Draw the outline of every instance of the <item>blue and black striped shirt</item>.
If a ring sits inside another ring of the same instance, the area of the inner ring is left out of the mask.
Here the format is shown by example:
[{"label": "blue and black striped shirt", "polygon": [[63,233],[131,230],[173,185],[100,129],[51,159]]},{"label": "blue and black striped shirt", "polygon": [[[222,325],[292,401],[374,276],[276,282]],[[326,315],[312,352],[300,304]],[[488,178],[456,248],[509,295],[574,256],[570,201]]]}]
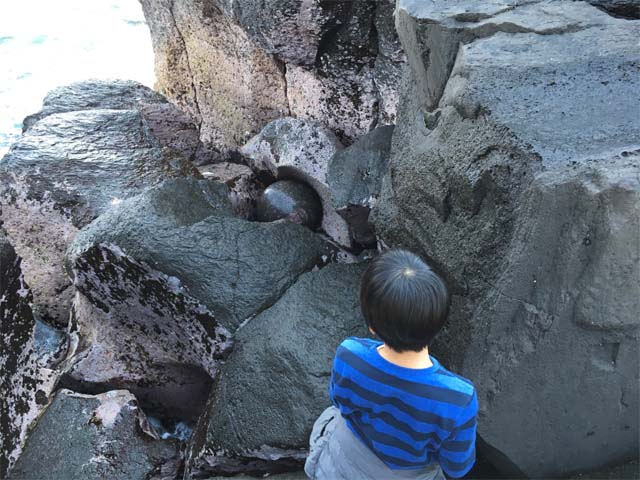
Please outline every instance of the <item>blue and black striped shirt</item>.
[{"label": "blue and black striped shirt", "polygon": [[383,358],[377,350],[382,343],[374,340],[352,337],[345,340],[338,348],[334,361],[329,390],[331,400],[340,411],[350,429],[364,443],[391,469],[420,469],[438,461],[445,473],[452,477],[461,477],[471,469],[475,460],[475,442],[478,404],[475,389],[471,382],[448,371],[432,357],[433,366],[425,369],[410,369],[393,364]]}]

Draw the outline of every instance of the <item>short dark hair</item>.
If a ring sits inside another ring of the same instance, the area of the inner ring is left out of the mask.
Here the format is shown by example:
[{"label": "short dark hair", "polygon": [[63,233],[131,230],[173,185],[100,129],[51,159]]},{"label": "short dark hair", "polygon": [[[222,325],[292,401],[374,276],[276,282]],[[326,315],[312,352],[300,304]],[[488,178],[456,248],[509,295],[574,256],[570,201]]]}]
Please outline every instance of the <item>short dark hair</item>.
[{"label": "short dark hair", "polygon": [[406,250],[390,250],[373,259],[362,277],[360,293],[361,308],[368,327],[372,328],[378,337],[392,349],[399,352],[408,351],[419,351],[428,346],[445,323],[449,307],[449,295],[444,281],[429,265],[418,256]]}]

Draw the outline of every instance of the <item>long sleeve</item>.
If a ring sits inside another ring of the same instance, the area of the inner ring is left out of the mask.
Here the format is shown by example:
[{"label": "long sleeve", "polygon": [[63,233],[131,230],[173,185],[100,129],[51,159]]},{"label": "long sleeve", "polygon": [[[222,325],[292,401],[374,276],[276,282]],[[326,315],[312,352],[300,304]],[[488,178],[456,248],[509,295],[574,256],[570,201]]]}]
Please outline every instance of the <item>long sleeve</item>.
[{"label": "long sleeve", "polygon": [[439,454],[440,464],[445,473],[449,476],[455,478],[459,478],[465,475],[473,466],[475,462],[475,442],[476,436],[478,404],[477,397],[475,390],[469,403],[464,409],[458,420],[454,429],[450,435],[442,444]]}]

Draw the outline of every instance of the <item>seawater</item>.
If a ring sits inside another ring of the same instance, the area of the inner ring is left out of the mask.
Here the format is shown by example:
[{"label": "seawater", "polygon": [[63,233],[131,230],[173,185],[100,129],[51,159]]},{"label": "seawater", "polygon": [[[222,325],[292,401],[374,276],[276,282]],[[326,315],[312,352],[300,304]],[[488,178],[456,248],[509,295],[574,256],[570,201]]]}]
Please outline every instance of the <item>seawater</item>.
[{"label": "seawater", "polygon": [[1,0],[0,5],[0,159],[20,134],[24,117],[40,110],[43,99],[47,92],[58,86],[90,78],[119,78],[136,80],[152,88],[154,83],[153,56],[150,34],[138,0]]}]

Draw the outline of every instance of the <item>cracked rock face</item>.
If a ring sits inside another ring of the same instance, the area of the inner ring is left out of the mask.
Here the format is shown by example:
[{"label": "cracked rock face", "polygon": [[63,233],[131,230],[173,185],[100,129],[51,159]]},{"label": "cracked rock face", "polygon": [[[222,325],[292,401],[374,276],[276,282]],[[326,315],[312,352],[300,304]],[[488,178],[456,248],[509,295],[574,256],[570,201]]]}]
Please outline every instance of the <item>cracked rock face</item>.
[{"label": "cracked rock face", "polygon": [[46,366],[48,357],[33,341],[35,324],[30,306],[32,296],[21,271],[21,261],[1,229],[0,231],[0,390],[2,394],[0,398],[0,477],[5,478],[8,471],[19,456],[29,427],[45,406],[54,387],[57,374]]},{"label": "cracked rock face", "polygon": [[176,442],[159,440],[140,408],[135,397],[125,390],[116,390],[94,396],[79,394],[65,389],[59,390],[30,435],[23,452],[9,478],[13,480],[25,480],[37,478],[55,478],[73,480],[97,479],[148,480],[164,478],[176,478],[180,463],[179,450]]},{"label": "cracked rock face", "polygon": [[114,388],[125,388],[135,394],[146,409],[164,417],[195,420],[203,408],[219,363],[231,348],[231,335],[224,327],[220,326],[210,311],[190,296],[179,280],[156,271],[128,256],[114,245],[94,244],[77,256],[72,266],[74,285],[78,292],[74,301],[69,333],[78,345],[62,380],[62,384],[77,391],[89,392]]},{"label": "cracked rock face", "polygon": [[393,25],[393,0],[326,1],[322,0],[269,0],[264,2],[216,0],[211,1],[193,0],[178,2],[171,0],[143,0],[142,4],[152,35],[159,89],[200,121],[201,140],[223,154],[236,149],[271,120],[288,115],[317,121],[330,127],[347,142],[380,124],[394,122],[398,98],[397,87],[405,59]]},{"label": "cracked rock face", "polygon": [[194,156],[198,144],[197,131],[174,106],[170,105],[162,96],[139,84],[127,81],[87,81],[55,89],[44,100],[42,112],[28,118],[25,132],[0,162],[0,202],[4,226],[16,249],[24,260],[23,267],[27,281],[33,290],[35,315],[53,324],[66,325],[73,293],[62,269],[63,253],[81,227],[122,199],[138,194],[145,188],[170,177],[198,175],[197,171],[174,147],[186,155]]},{"label": "cracked rock face", "polygon": [[69,267],[95,244],[112,244],[118,246],[129,256],[153,269],[178,279],[191,295],[209,309],[220,323],[232,332],[243,321],[274,303],[300,274],[313,268],[326,251],[325,242],[307,228],[287,222],[257,223],[234,217],[225,185],[203,180],[175,179],[124,202],[102,215],[78,234],[68,253],[67,260]]},{"label": "cracked rock face", "polygon": [[360,138],[350,146],[340,151],[336,152],[329,162],[327,172],[327,183],[331,192],[333,206],[341,217],[345,219],[349,226],[350,235],[355,243],[365,248],[375,248],[377,241],[375,230],[369,221],[370,211],[379,198],[382,180],[387,171],[393,130],[394,126],[384,126],[373,130]]},{"label": "cracked rock face", "polygon": [[364,268],[363,264],[354,265],[334,264],[315,272],[304,274],[282,297],[274,306],[257,316],[238,331],[233,352],[223,367],[212,391],[208,413],[201,418],[190,449],[187,469],[188,479],[223,473],[244,472],[259,473],[299,469],[305,457],[311,428],[318,415],[329,405],[328,384],[333,356],[339,343],[348,336],[365,336],[366,328],[360,313],[358,297],[359,280]]},{"label": "cracked rock face", "polygon": [[[640,144],[638,52],[635,40],[640,32],[640,22],[615,18],[583,2],[427,2],[400,0],[397,25],[411,68],[393,137],[389,170],[374,215],[377,232],[387,244],[410,247],[442,268],[454,295],[449,324],[433,348],[447,363],[475,382],[481,405],[479,435],[528,477],[553,477],[598,468],[638,451],[639,346],[639,272]],[[523,418],[524,411],[541,421]]]}]

